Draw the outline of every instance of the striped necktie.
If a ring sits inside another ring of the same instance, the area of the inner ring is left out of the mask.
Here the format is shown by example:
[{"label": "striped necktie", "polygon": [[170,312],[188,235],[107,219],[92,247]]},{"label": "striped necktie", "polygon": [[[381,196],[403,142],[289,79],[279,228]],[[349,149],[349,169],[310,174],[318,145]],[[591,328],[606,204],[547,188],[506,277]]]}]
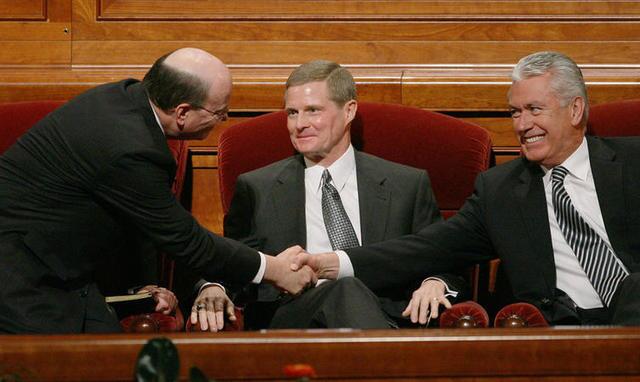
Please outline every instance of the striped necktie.
[{"label": "striped necktie", "polygon": [[359,243],[354,229],[343,206],[340,196],[336,188],[331,184],[332,178],[328,170],[325,169],[322,176],[322,208],[323,218],[325,225],[333,250],[353,248],[359,246]]},{"label": "striped necktie", "polygon": [[606,306],[610,305],[613,296],[619,284],[628,274],[617,258],[613,251],[606,243],[588,224],[578,213],[564,187],[564,180],[569,171],[564,166],[557,166],[552,171],[552,200],[555,215],[564,237],[574,252],[590,281]]}]

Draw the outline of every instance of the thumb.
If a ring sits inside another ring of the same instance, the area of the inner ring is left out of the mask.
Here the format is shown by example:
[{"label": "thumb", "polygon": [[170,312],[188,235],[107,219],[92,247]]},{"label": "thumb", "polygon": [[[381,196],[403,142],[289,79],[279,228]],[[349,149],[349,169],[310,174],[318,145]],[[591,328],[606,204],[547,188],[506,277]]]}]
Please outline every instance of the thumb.
[{"label": "thumb", "polygon": [[293,271],[297,271],[302,268],[303,265],[307,263],[307,260],[308,254],[304,253],[301,253],[291,259],[290,268]]}]

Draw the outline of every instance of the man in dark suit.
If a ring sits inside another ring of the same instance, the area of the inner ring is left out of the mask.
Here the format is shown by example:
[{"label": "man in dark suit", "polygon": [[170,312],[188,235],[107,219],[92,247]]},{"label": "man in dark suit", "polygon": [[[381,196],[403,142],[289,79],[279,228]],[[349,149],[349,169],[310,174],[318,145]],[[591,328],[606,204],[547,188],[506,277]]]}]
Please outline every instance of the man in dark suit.
[{"label": "man in dark suit", "polygon": [[96,87],[80,95],[40,121],[0,158],[0,283],[0,332],[24,333],[33,332],[51,333],[117,331],[120,327],[96,287],[94,275],[104,257],[112,256],[111,250],[125,235],[127,227],[134,226],[158,247],[207,277],[220,278],[239,283],[269,281],[295,294],[313,280],[310,269],[299,274],[290,271],[285,259],[263,255],[237,242],[216,236],[203,228],[178,204],[171,191],[176,164],[166,144],[166,136],[184,139],[203,139],[226,116],[231,87],[230,73],[221,61],[202,50],[185,48],[162,57],[154,64],[142,82],[131,79]]},{"label": "man in dark suit", "polygon": [[[456,266],[486,260],[497,255],[512,287],[514,298],[536,305],[551,324],[609,324],[640,325],[640,297],[638,272],[640,268],[640,141],[636,138],[605,139],[585,136],[588,108],[586,89],[581,71],[570,58],[555,52],[539,52],[523,58],[514,69],[508,98],[515,132],[524,156],[478,175],[474,193],[455,217],[443,223],[430,226],[415,235],[370,246],[346,251],[359,278],[371,288],[394,286],[423,272],[441,272]],[[319,277],[337,278],[337,258],[335,252],[315,256],[301,255],[296,264],[309,264],[319,272]],[[413,318],[423,322],[431,305],[419,290],[408,308]]]},{"label": "man in dark suit", "polygon": [[[355,84],[349,71],[334,62],[317,60],[304,64],[294,70],[286,83],[285,105],[291,142],[299,154],[239,176],[230,210],[225,219],[225,235],[267,252],[279,251],[297,243],[313,252],[331,250],[334,244],[326,224],[328,217],[323,209],[322,177],[325,170],[330,174],[357,240],[352,245],[374,243],[418,231],[441,218],[426,172],[354,150],[351,144],[350,126],[357,109]],[[283,297],[270,285],[260,285],[253,293],[245,310],[245,324],[248,329],[327,327],[379,328],[403,324],[402,313],[410,294],[424,279],[424,274],[394,288],[375,289],[373,293],[355,278],[349,277],[323,284],[294,299]],[[222,325],[222,308],[232,306],[218,285],[203,289],[195,304],[206,304],[208,308],[200,311],[205,327],[214,330]],[[454,275],[442,275],[425,281],[425,287],[432,291],[433,297],[445,294],[445,284],[440,280],[446,280],[458,290],[464,289],[464,280]],[[216,317],[215,299],[219,301]],[[450,302],[443,296],[443,304]],[[208,311],[210,319],[204,319]]]}]

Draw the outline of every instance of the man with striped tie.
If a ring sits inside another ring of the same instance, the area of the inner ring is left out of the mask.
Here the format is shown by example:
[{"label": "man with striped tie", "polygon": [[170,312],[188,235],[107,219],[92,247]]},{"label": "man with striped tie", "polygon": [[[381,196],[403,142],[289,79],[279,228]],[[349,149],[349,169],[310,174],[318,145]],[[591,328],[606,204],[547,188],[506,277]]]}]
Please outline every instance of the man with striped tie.
[{"label": "man with striped tie", "polygon": [[[427,227],[416,235],[345,251],[363,282],[370,287],[381,287],[374,269],[384,269],[385,274],[394,274],[398,279],[415,277],[406,268],[393,266],[398,259],[413,262],[419,272],[442,272],[464,263],[472,263],[498,256],[516,299],[536,305],[551,324],[601,324],[640,325],[640,172],[640,138],[598,138],[585,136],[588,114],[588,101],[585,83],[580,69],[568,56],[554,52],[538,52],[521,59],[514,69],[508,99],[515,134],[521,146],[522,157],[491,169],[478,176],[474,193],[456,216],[445,222]],[[308,263],[324,278],[336,278],[336,253],[327,253],[316,256],[300,255],[296,264]],[[427,310],[418,292],[408,307],[421,315]]]}]

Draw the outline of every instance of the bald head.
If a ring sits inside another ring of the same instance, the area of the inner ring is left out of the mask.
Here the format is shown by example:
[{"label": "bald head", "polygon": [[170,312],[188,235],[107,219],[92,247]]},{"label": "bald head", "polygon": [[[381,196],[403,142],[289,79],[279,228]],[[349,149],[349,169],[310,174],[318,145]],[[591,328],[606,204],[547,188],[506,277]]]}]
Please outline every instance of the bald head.
[{"label": "bald head", "polygon": [[143,80],[143,85],[147,91],[152,102],[162,110],[167,111],[182,103],[187,103],[196,107],[202,107],[206,104],[208,99],[223,99],[228,98],[231,88],[231,75],[225,64],[214,56],[203,50],[195,48],[182,48],[159,58],[153,65]]}]

